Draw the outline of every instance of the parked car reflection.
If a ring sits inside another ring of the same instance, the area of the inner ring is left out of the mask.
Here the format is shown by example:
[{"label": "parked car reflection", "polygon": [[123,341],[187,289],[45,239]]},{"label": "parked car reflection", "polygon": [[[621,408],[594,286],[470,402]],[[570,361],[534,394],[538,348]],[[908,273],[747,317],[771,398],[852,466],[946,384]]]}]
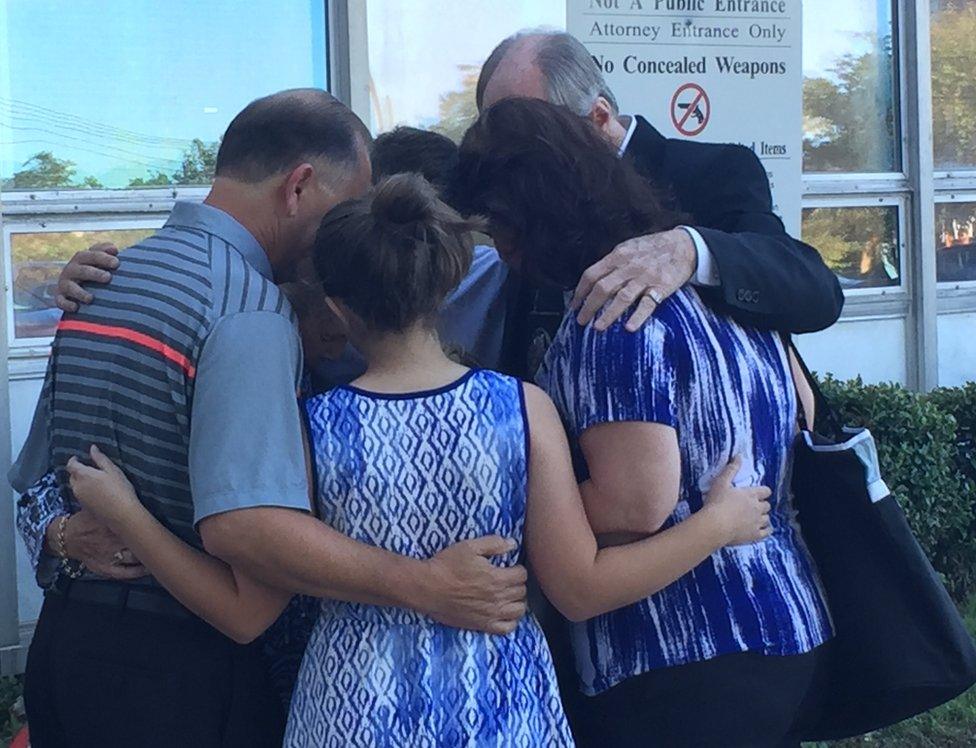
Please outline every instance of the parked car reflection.
[{"label": "parked car reflection", "polygon": [[49,337],[53,335],[61,316],[61,312],[55,305],[58,277],[65,263],[57,261],[28,261],[14,264],[13,281],[13,309],[15,337],[20,338]]}]

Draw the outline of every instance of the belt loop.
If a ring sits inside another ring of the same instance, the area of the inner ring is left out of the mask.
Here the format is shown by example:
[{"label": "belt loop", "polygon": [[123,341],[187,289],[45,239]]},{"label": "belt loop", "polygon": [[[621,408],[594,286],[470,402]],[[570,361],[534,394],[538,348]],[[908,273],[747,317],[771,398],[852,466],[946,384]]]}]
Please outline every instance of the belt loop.
[{"label": "belt loop", "polygon": [[125,611],[128,606],[128,600],[130,591],[132,584],[122,584],[120,591],[120,600],[119,604],[120,610]]}]

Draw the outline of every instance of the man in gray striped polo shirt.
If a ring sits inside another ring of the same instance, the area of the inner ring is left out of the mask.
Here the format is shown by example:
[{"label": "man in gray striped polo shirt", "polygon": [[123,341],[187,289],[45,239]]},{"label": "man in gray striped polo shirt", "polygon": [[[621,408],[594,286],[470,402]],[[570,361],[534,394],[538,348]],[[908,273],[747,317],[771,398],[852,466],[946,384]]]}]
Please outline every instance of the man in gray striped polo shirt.
[{"label": "man in gray striped polo shirt", "polygon": [[[301,348],[291,309],[274,282],[286,280],[309,249],[322,216],[338,202],[361,193],[369,185],[368,132],[356,116],[324,91],[295,89],[254,101],[233,120],[221,143],[213,188],[203,205],[178,203],[163,229],[121,255],[117,273],[91,304],[61,320],[30,440],[10,476],[15,487],[23,491],[53,465],[65,492],[64,467],[71,457],[87,455],[90,444],[98,444],[132,479],[141,500],[164,526],[191,545],[213,552],[242,574],[275,586],[312,595],[415,608],[449,625],[493,631],[516,612],[506,602],[524,591],[524,571],[494,569],[469,545],[449,550],[428,562],[404,558],[350,540],[311,517],[305,450],[296,394],[301,368]],[[258,746],[281,744],[276,704],[256,647],[235,644],[186,611],[153,580],[116,581],[71,568],[47,594],[28,657],[25,694],[33,746]],[[52,555],[63,555],[65,519],[53,523]]]}]

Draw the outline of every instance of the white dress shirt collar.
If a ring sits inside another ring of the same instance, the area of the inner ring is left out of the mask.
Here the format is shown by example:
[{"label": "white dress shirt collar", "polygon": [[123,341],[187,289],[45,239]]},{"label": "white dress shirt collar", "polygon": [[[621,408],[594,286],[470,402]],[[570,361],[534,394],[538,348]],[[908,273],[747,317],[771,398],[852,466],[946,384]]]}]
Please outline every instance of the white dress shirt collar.
[{"label": "white dress shirt collar", "polygon": [[619,119],[623,120],[625,118],[630,120],[627,131],[618,151],[618,155],[623,156],[636,129],[637,124],[637,120],[636,116],[625,115]]}]

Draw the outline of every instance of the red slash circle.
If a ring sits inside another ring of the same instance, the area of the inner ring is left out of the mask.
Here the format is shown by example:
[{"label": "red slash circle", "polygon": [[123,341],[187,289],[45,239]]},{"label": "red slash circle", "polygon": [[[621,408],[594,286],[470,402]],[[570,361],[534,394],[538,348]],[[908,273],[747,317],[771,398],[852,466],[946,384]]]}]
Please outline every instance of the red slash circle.
[{"label": "red slash circle", "polygon": [[671,102],[671,116],[673,124],[680,134],[691,137],[700,134],[706,127],[710,119],[710,101],[704,89],[696,83],[686,83],[679,87],[673,96]]}]

